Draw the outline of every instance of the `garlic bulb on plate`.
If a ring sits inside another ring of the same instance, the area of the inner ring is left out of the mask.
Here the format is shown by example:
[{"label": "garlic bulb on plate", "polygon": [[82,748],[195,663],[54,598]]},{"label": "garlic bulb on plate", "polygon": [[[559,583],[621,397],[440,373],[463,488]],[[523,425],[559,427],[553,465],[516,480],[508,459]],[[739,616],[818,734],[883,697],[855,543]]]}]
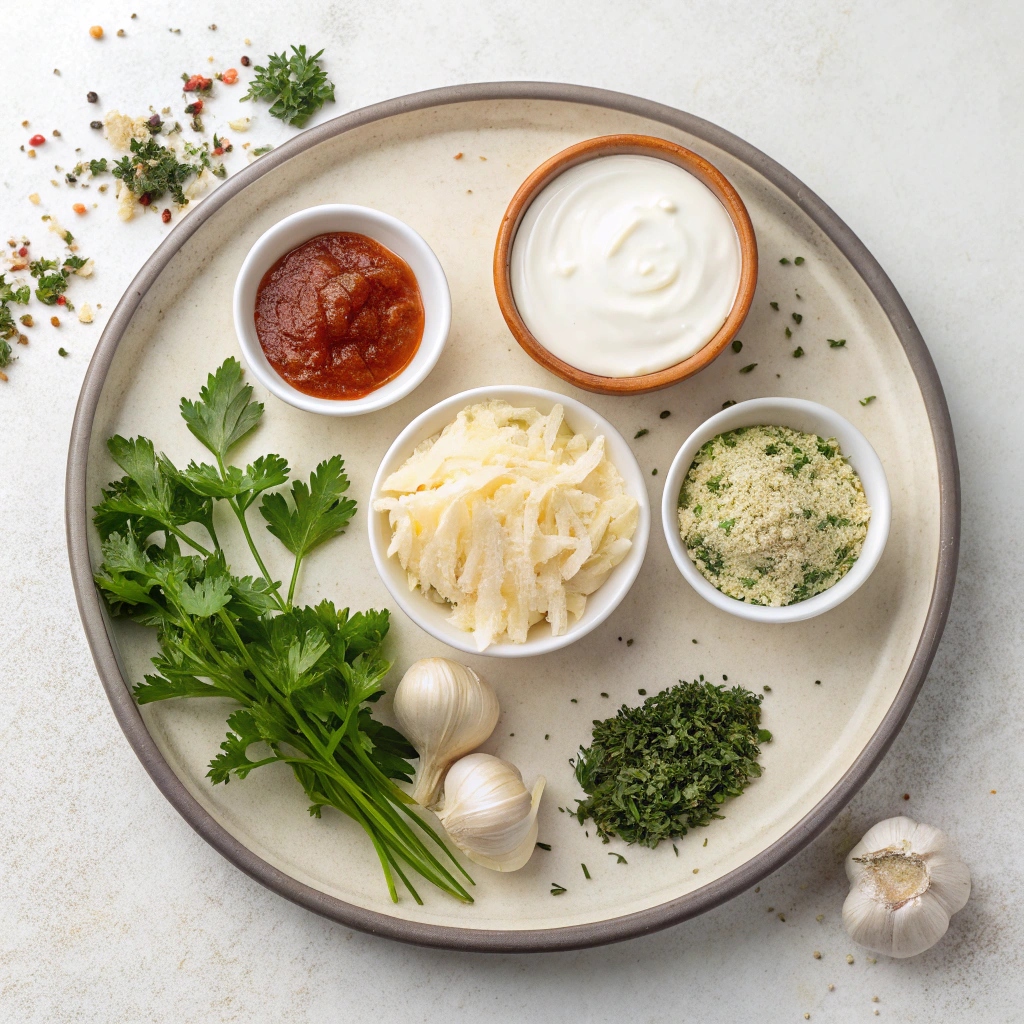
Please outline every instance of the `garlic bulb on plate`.
[{"label": "garlic bulb on plate", "polygon": [[538,834],[537,814],[545,782],[543,777],[538,778],[531,792],[526,789],[520,772],[514,765],[489,754],[478,753],[468,755],[451,766],[445,779],[443,801],[436,813],[450,838],[472,861],[490,869],[505,872],[518,870],[526,864],[533,852]]},{"label": "garlic bulb on plate", "polygon": [[441,658],[428,658],[416,662],[407,670],[395,692],[394,708],[401,730],[419,754],[419,765],[414,783],[413,800],[428,808],[434,803],[445,771],[448,766],[486,741],[493,731],[499,716],[498,700],[492,688],[471,669],[456,662]]},{"label": "garlic bulb on plate", "polygon": [[875,824],[846,858],[846,872],[853,886],[843,906],[843,923],[851,937],[866,948],[898,958],[914,956],[933,946],[946,933],[951,915],[963,908],[969,898],[971,887],[969,870],[947,847],[947,838],[941,831],[905,817],[894,817]]}]

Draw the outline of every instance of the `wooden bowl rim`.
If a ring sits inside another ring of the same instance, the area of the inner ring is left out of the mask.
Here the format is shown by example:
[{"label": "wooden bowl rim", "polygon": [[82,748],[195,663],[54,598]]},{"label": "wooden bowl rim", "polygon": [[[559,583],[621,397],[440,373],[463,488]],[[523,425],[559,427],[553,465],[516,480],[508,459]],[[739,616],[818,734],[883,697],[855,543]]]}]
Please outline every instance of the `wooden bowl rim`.
[{"label": "wooden bowl rim", "polygon": [[[665,388],[688,378],[710,364],[734,338],[749,312],[757,282],[758,260],[756,238],[750,216],[736,189],[719,169],[704,158],[683,146],[658,137],[636,134],[615,134],[588,139],[562,150],[541,164],[525,179],[511,199],[500,224],[494,252],[493,274],[496,297],[505,322],[521,347],[538,363],[567,382],[590,392],[609,395],[638,394]],[[517,231],[530,204],[551,181],[573,166],[604,156],[619,154],[653,156],[681,166],[705,184],[724,206],[736,230],[741,248],[741,273],[735,301],[722,327],[703,347],[683,361],[660,370],[635,377],[606,377],[582,370],[557,357],[538,341],[519,314],[510,281],[510,258]]]}]

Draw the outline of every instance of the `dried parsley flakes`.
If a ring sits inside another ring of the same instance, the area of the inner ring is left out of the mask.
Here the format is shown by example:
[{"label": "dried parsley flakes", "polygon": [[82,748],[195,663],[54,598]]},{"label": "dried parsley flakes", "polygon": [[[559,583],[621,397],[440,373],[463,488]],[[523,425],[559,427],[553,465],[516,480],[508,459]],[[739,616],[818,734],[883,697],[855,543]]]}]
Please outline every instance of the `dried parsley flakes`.
[{"label": "dried parsley flakes", "polygon": [[759,744],[771,741],[771,733],[760,727],[762,697],[737,686],[730,689],[705,681],[703,676],[689,684],[682,682],[647,699],[639,708],[622,707],[614,718],[594,722],[592,745],[581,749],[574,763],[577,780],[588,797],[578,802],[576,816],[581,825],[591,817],[605,843],[613,836],[653,848],[661,841],[685,835],[688,830],[724,816],[718,813],[726,798],[739,795],[751,779],[761,775]]}]

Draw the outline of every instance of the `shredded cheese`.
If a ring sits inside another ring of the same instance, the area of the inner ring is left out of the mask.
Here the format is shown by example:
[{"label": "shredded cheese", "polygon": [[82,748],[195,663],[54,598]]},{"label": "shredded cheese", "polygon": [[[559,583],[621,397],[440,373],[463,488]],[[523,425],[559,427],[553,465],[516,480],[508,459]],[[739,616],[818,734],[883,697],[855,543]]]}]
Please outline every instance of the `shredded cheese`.
[{"label": "shredded cheese", "polygon": [[554,636],[566,633],[570,613],[576,620],[583,614],[587,597],[599,588],[630,549],[639,516],[638,501],[627,493],[623,480],[606,455],[603,435],[591,441],[569,429],[557,404],[547,416],[532,408],[515,408],[499,400],[468,407],[436,437],[422,444],[403,466],[385,480],[374,510],[387,512],[393,533],[387,555],[397,557],[407,575],[409,587],[451,606],[450,622],[474,635],[479,651],[500,639],[523,643],[531,626],[546,619]]}]

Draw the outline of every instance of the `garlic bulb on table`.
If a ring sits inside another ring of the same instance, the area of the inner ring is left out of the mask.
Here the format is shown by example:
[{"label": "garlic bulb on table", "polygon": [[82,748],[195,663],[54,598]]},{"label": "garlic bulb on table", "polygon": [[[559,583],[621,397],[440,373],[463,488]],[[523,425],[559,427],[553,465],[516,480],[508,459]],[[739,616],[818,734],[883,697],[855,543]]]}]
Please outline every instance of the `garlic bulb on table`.
[{"label": "garlic bulb on table", "polygon": [[493,731],[499,716],[498,700],[492,688],[471,669],[456,662],[441,658],[428,658],[416,662],[408,668],[395,693],[394,708],[401,730],[419,754],[419,765],[414,783],[413,800],[428,808],[434,803],[445,771],[448,766],[486,741]]},{"label": "garlic bulb on table", "polygon": [[905,817],[897,817],[882,821],[869,830],[846,858],[846,872],[853,886],[843,906],[843,923],[851,937],[866,948],[898,958],[914,956],[933,946],[946,933],[951,915],[963,908],[969,898],[971,887],[969,870],[947,847],[947,838],[941,831]]},{"label": "garlic bulb on table", "polygon": [[451,766],[445,779],[443,800],[437,812],[441,822],[452,841],[474,862],[490,869],[505,872],[518,870],[526,864],[533,852],[538,834],[537,813],[545,782],[543,777],[538,778],[531,792],[526,789],[520,771],[513,765],[490,754],[476,753],[463,758]]}]

